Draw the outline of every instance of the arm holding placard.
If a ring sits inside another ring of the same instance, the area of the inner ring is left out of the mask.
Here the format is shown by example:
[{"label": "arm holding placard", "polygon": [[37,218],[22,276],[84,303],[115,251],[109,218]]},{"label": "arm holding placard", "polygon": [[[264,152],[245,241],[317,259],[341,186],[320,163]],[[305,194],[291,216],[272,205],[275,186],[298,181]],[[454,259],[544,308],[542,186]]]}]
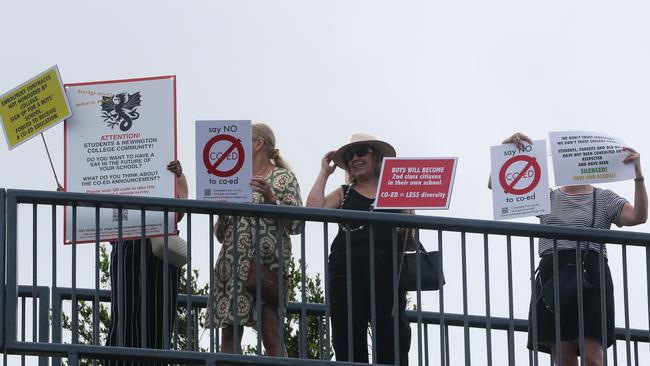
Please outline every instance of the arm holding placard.
[{"label": "arm holding placard", "polygon": [[[188,184],[185,176],[183,173],[181,162],[176,160],[170,162],[167,166],[167,170],[174,174],[176,178],[175,180],[176,192],[175,198],[187,199],[188,195]],[[184,212],[177,212],[176,221],[177,223],[184,217]]]},{"label": "arm holding placard", "polygon": [[[502,144],[508,144],[512,143],[515,144],[518,149],[523,150],[525,146],[524,143],[525,142],[532,145],[533,144],[532,139],[530,139],[526,134],[519,132],[514,133],[514,134],[502,141]],[[488,180],[488,189],[492,189],[491,179],[491,175]]]},{"label": "arm holding placard", "polygon": [[644,178],[641,169],[640,158],[640,154],[631,148],[623,148],[630,154],[623,160],[624,164],[628,164],[633,163],[635,168],[635,174],[636,178],[634,179],[635,191],[634,203],[633,207],[629,202],[625,204],[621,212],[619,223],[622,226],[631,226],[645,223],[647,221],[648,209],[648,200],[647,193],[644,182]]}]

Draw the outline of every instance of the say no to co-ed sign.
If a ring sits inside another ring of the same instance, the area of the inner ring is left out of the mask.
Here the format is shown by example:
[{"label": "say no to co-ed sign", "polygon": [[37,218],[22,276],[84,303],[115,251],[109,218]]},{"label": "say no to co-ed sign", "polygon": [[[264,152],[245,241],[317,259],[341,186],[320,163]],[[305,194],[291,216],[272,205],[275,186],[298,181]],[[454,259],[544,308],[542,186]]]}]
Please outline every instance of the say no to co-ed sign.
[{"label": "say no to co-ed sign", "polygon": [[252,193],[250,185],[252,174],[252,143],[251,121],[238,120],[196,121],[196,183],[197,190],[196,195],[197,199],[236,202],[244,203],[252,201]]},{"label": "say no to co-ed sign", "polygon": [[495,219],[504,219],[540,215],[550,212],[550,201],[548,191],[548,185],[546,151],[546,145],[544,140],[538,140],[519,149],[513,144],[504,144],[491,147],[491,180],[493,199],[493,213]]}]

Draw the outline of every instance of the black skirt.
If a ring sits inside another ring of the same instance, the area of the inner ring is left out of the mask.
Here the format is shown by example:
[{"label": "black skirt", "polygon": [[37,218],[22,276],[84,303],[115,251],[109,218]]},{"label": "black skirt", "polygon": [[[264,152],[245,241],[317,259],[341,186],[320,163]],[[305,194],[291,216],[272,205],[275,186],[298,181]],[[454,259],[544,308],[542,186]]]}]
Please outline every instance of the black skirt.
[{"label": "black skirt", "polygon": [[[533,351],[533,335],[532,308],[533,304],[536,309],[536,331],[539,352],[551,353],[549,346],[555,342],[555,314],[546,305],[540,294],[542,285],[553,276],[553,254],[548,254],[543,256],[539,264],[539,271],[537,275],[536,288],[537,298],[531,298],[531,305],[529,312],[528,348]],[[601,318],[600,254],[593,250],[587,255],[584,266],[592,285],[590,289],[584,289],[583,294],[584,336],[595,340],[600,344],[602,339]],[[605,291],[606,337],[608,347],[614,343],[614,331],[615,318],[613,288],[613,284],[609,267],[605,257]],[[567,316],[561,313],[561,324],[560,328],[561,341],[566,342],[578,340],[579,336],[579,319],[577,315]],[[563,250],[558,252],[558,269],[568,263],[575,263],[576,250]]]}]

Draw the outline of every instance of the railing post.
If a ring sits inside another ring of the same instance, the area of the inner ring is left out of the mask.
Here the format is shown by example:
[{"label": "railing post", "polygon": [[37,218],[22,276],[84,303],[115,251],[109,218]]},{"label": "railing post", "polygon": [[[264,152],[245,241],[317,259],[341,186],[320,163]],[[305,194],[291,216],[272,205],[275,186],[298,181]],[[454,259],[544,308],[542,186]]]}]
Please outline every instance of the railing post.
[{"label": "railing post", "polygon": [[18,211],[16,193],[9,189],[6,196],[6,229],[7,233],[6,240],[6,255],[5,259],[6,267],[6,289],[5,302],[6,306],[4,310],[5,317],[4,322],[4,332],[3,347],[6,347],[8,342],[15,342],[17,338],[17,307],[18,285],[18,280],[17,276],[18,272],[17,249]]},{"label": "railing post", "polygon": [[[5,319],[5,306],[4,308],[5,300],[5,270],[6,230],[6,193],[5,189],[0,189],[0,280],[2,287],[0,290],[0,321],[2,324],[6,324]],[[5,328],[3,325],[0,330],[0,347],[5,355],[6,354],[5,350],[4,337]]]}]

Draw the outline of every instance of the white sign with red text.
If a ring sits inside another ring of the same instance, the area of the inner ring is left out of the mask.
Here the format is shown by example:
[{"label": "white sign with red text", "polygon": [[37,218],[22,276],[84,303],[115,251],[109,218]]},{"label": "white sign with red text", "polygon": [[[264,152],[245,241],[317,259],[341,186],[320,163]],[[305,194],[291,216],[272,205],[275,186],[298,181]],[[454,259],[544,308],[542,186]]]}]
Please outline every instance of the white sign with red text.
[{"label": "white sign with red text", "polygon": [[540,215],[550,213],[550,198],[549,193],[546,145],[545,140],[537,140],[530,144],[525,143],[523,149],[518,149],[515,144],[504,144],[491,147],[491,180],[494,218],[498,220]]},{"label": "white sign with red text", "polygon": [[448,209],[454,180],[457,158],[384,158],[374,208],[379,209]]},{"label": "white sign with red text", "polygon": [[252,190],[250,184],[252,176],[252,122],[248,120],[222,120],[218,121],[196,121],[196,198],[200,200],[209,200],[248,203],[252,202]]},{"label": "white sign with red text", "polygon": [[[175,76],[151,78],[71,84],[66,85],[66,92],[73,111],[73,117],[65,121],[65,191],[99,194],[130,195],[175,198],[175,176],[165,168],[176,157]],[[78,207],[76,215],[76,232],[73,238],[78,242],[95,242],[95,208]],[[100,241],[118,240],[119,236],[119,209],[100,209],[99,227]],[[141,237],[141,214],[139,210],[128,210],[124,209],[121,218],[121,238],[132,239]],[[146,237],[164,235],[164,213],[152,211],[146,213]],[[72,226],[72,208],[67,206],[65,213],[65,239],[68,243],[73,239]],[[175,231],[174,213],[169,213],[167,232]]]}]

